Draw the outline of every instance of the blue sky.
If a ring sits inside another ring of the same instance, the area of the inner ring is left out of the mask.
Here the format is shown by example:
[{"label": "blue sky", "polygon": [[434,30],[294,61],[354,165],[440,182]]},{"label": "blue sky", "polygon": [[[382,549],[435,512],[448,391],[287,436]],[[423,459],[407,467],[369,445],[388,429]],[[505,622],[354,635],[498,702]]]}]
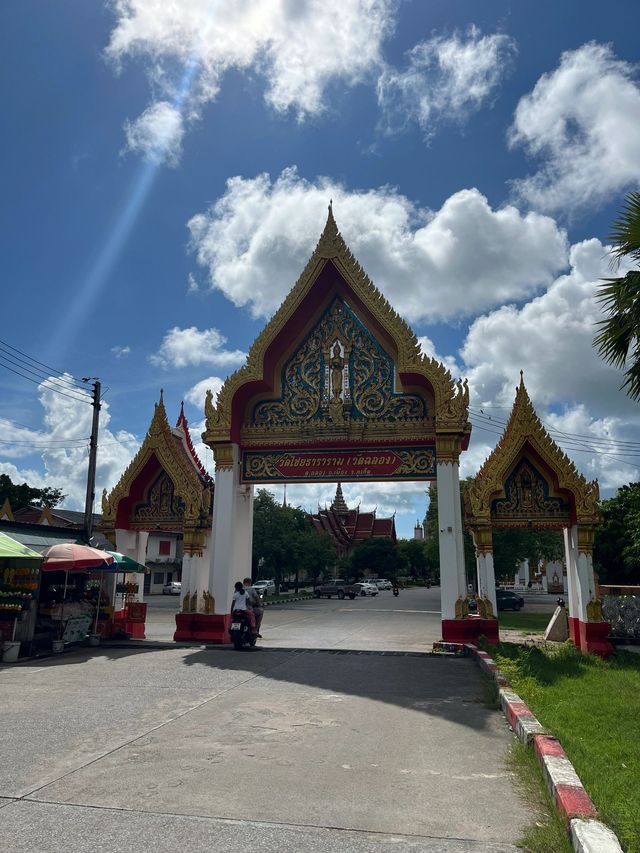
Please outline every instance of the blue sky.
[{"label": "blue sky", "polygon": [[[637,478],[638,408],[619,391],[621,375],[602,363],[592,349],[596,282],[610,271],[605,237],[625,195],[640,180],[640,94],[632,2],[395,2],[391,0],[249,0],[187,0],[175,5],[156,0],[47,3],[24,0],[0,8],[0,76],[3,108],[1,254],[4,272],[2,342],[41,362],[40,374],[57,377],[56,389],[69,388],[69,377],[100,377],[105,390],[97,487],[113,487],[143,438],[162,386],[170,419],[177,418],[181,399],[198,440],[205,387],[219,388],[298,276],[323,227],[329,197],[342,234],[373,280],[415,329],[426,352],[444,360],[455,374],[469,377],[474,432],[461,474],[473,474],[491,450],[511,406],[520,370],[542,419],[586,476],[599,478],[603,495]],[[0,363],[0,472],[33,484],[63,487],[69,507],[82,507],[91,409],[82,399],[71,399],[9,370],[26,363],[5,347]],[[425,509],[424,488],[403,483],[362,487],[345,485],[346,500],[397,515],[398,530],[406,536]],[[331,498],[333,486],[291,487],[291,499],[311,509]],[[207,466],[212,454],[199,445]]]}]

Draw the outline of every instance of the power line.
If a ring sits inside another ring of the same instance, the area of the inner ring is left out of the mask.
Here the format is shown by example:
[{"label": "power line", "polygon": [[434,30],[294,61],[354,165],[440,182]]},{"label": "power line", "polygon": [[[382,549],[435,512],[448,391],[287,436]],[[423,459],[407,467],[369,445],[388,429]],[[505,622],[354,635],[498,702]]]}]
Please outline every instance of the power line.
[{"label": "power line", "polygon": [[77,401],[91,403],[91,399],[64,392],[55,387],[48,383],[47,385],[48,379],[42,379],[36,380],[15,369],[4,363],[0,356],[0,365],[11,372],[39,386],[43,385],[44,387],[61,395]]},{"label": "power line", "polygon": [[[629,456],[640,455],[627,452],[623,455],[604,451],[599,448],[588,447],[581,443],[575,444],[566,441],[557,440],[557,444],[561,446],[564,451],[568,450],[574,453],[588,453],[613,459],[621,463],[637,469],[640,462],[629,460]],[[498,436],[503,436],[503,430],[497,429],[491,429],[486,426],[474,423],[474,428]]]},{"label": "power line", "polygon": [[10,353],[4,352],[0,346],[0,358],[8,361],[20,370],[25,371],[41,381],[48,382],[55,385],[58,385],[66,391],[80,395],[80,392],[86,392],[86,389],[78,388],[62,378],[51,376],[33,366],[21,359],[16,358]]},{"label": "power line", "polygon": [[[541,421],[551,436],[555,434],[567,439],[578,442],[583,439],[591,444],[602,444],[607,447],[613,444],[618,447],[633,450],[640,449],[640,442],[631,441],[566,432],[558,429],[550,425],[543,421]],[[504,427],[508,423],[508,419],[486,415],[482,409],[478,410],[474,410],[470,409],[470,413],[477,417],[493,424],[499,425]]]},{"label": "power line", "polygon": [[68,374],[76,385],[83,390],[87,390],[86,387],[89,383],[85,381],[83,382],[78,380],[69,373],[52,367],[33,358],[17,348],[0,339],[0,346],[10,349],[22,356],[29,361],[34,363],[45,369],[45,371],[55,374]]}]

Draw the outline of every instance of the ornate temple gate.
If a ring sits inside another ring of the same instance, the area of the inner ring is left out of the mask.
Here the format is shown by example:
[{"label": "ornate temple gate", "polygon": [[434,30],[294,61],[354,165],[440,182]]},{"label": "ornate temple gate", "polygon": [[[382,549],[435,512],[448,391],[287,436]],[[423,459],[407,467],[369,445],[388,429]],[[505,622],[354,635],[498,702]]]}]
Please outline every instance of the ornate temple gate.
[{"label": "ornate temple gate", "polygon": [[189,609],[207,609],[207,599],[198,602],[196,591],[208,589],[211,557],[211,542],[213,482],[195,453],[183,409],[174,428],[169,425],[161,391],[147,434],[138,452],[110,494],[103,492],[101,529],[121,552],[142,564],[146,564],[148,534],[174,533],[182,536],[182,570],[183,588],[192,588],[195,597],[182,605]]},{"label": "ornate temple gate", "polygon": [[250,349],[246,365],[226,380],[215,405],[210,391],[205,402],[206,428],[202,440],[213,449],[216,469],[211,573],[207,593],[213,596],[214,614],[179,612],[175,640],[199,639],[227,643],[228,615],[234,582],[251,572],[253,490],[255,484],[350,481],[438,481],[443,639],[457,639],[456,603],[466,596],[458,458],[470,441],[467,383],[455,383],[443,364],[422,355],[415,335],[377,290],[351,254],[338,231],[330,208],[324,232],[302,275]]},{"label": "ornate temple gate", "polygon": [[599,491],[597,481],[587,482],[568,458],[553,441],[540,422],[531,403],[522,377],[509,421],[499,442],[480,470],[473,483],[465,492],[465,522],[473,537],[476,550],[479,596],[496,608],[492,537],[492,528],[538,527],[563,529],[567,570],[570,636],[577,648],[605,655],[614,650],[607,638],[611,626],[603,621],[601,603],[597,598],[592,561],[594,531],[599,522],[598,505]]}]

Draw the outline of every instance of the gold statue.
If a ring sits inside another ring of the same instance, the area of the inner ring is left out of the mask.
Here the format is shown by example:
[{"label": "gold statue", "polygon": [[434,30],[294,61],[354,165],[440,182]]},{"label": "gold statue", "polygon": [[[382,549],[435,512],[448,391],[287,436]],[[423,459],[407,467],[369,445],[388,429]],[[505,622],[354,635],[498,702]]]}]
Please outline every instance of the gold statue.
[{"label": "gold statue", "polygon": [[333,395],[333,399],[337,400],[341,398],[342,390],[343,376],[344,360],[342,357],[339,343],[336,341],[332,350],[330,363],[331,367],[331,390]]}]

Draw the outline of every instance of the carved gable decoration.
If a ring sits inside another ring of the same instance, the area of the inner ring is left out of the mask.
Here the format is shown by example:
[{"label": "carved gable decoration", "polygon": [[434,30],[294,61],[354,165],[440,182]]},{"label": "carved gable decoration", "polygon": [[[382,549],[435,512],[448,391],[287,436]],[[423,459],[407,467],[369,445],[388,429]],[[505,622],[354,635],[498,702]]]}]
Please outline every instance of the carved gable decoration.
[{"label": "carved gable decoration", "polygon": [[176,526],[181,527],[184,520],[185,502],[176,494],[172,480],[164,470],[150,486],[145,500],[134,504],[130,520],[132,528],[141,526],[146,529],[150,522],[158,523],[163,527]]},{"label": "carved gable decoration", "polygon": [[203,469],[190,442],[187,423],[182,411],[176,428],[172,429],[168,422],[161,392],[160,400],[155,406],[154,415],[143,443],[136,455],[110,494],[103,493],[102,505],[103,515],[101,529],[108,533],[118,528],[150,529],[151,525],[165,525],[170,528],[208,529],[211,523],[213,482]]},{"label": "carved gable decoration", "polygon": [[395,392],[395,366],[391,358],[342,298],[336,298],[282,369],[280,398],[260,401],[254,406],[250,422],[243,427],[243,437],[249,439],[276,430],[280,432],[307,426],[315,432],[325,427],[346,425],[350,421],[360,421],[362,426],[383,428],[391,426],[407,428],[415,434],[417,425],[422,424],[424,432],[428,430],[426,400],[419,394]]},{"label": "carved gable decoration", "polygon": [[597,481],[589,482],[578,472],[574,464],[554,442],[538,419],[525,387],[522,374],[510,418],[499,442],[481,468],[472,484],[464,491],[465,523],[471,528],[518,525],[533,521],[536,526],[564,526],[571,524],[595,525],[599,523],[598,503],[599,490]]},{"label": "carved gable decoration", "polygon": [[337,227],[330,207],[325,229],[315,250],[296,284],[250,348],[246,365],[226,380],[214,405],[212,392],[208,392],[205,404],[206,428],[202,439],[211,447],[232,442],[246,447],[318,442],[330,447],[333,439],[352,447],[396,441],[434,444],[439,434],[450,436],[453,448],[466,448],[471,429],[468,419],[468,391],[465,383],[455,382],[444,365],[423,355],[413,332],[378,291],[348,249]]},{"label": "carved gable decoration", "polygon": [[505,486],[506,497],[493,500],[491,508],[492,522],[498,526],[502,524],[521,526],[531,523],[543,525],[550,522],[555,524],[560,523],[568,524],[570,520],[570,503],[561,496],[550,496],[549,484],[543,476],[527,458],[520,461],[516,468],[507,479]]}]

